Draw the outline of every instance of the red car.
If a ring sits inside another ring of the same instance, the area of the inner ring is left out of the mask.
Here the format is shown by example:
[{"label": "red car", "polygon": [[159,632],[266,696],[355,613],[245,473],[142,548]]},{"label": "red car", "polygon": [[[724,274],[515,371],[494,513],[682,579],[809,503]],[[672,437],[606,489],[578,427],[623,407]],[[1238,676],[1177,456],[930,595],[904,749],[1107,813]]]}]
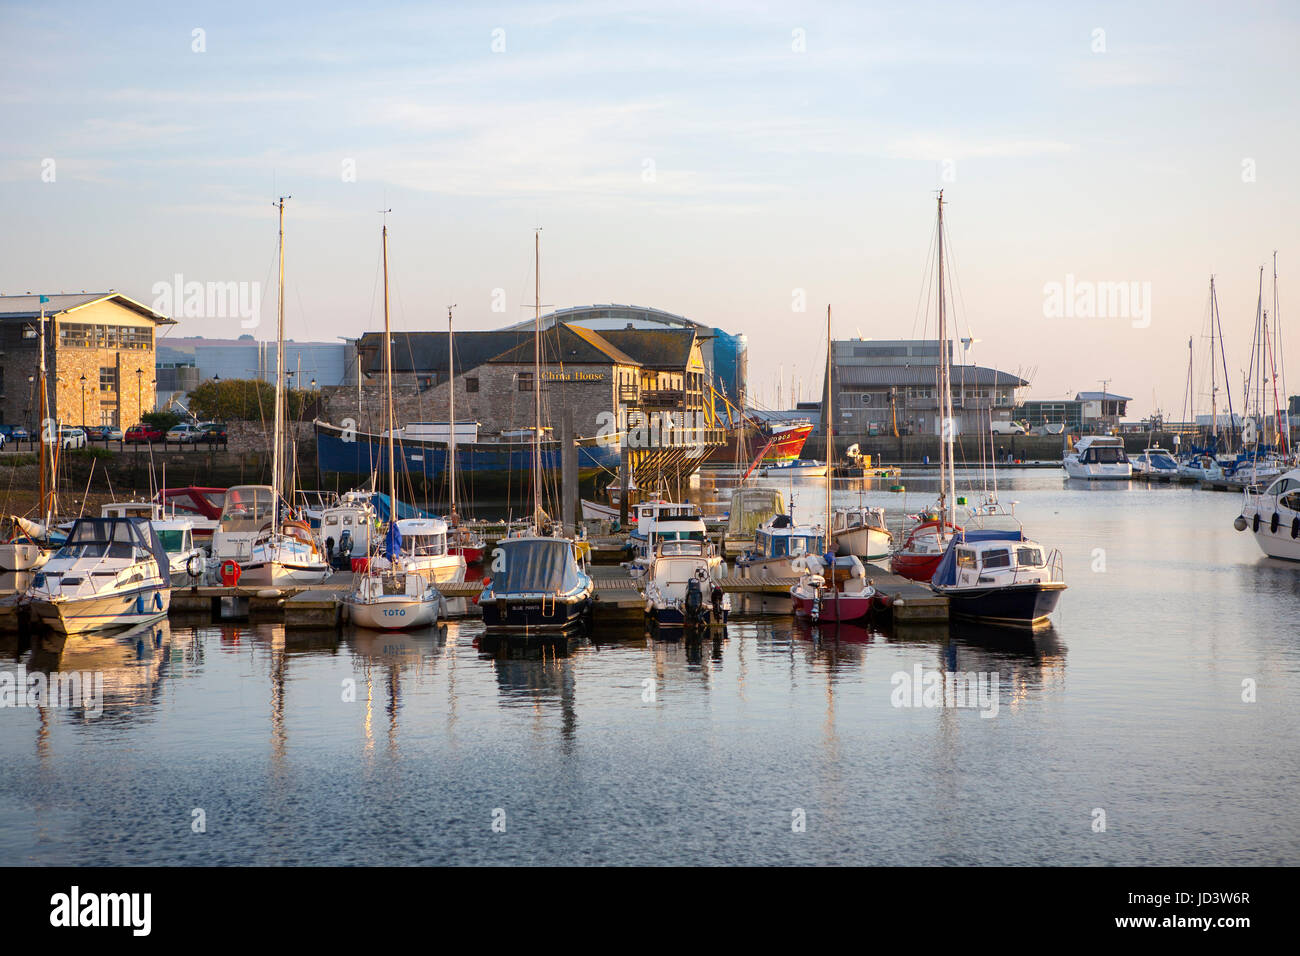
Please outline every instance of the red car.
[{"label": "red car", "polygon": [[124,443],[148,443],[159,442],[163,440],[163,433],[160,429],[144,424],[136,424],[127,429],[124,435]]}]

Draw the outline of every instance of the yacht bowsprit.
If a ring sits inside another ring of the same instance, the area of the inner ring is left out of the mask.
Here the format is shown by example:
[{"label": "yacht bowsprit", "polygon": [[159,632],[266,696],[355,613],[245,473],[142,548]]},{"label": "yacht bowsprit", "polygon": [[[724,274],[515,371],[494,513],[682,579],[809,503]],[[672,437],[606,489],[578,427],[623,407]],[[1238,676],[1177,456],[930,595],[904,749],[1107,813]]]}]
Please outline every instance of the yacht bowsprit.
[{"label": "yacht bowsprit", "polygon": [[65,543],[36,575],[25,596],[36,619],[59,632],[69,634],[144,623],[166,617],[170,604],[169,562],[163,544],[148,520],[137,518],[80,518],[74,524]]}]

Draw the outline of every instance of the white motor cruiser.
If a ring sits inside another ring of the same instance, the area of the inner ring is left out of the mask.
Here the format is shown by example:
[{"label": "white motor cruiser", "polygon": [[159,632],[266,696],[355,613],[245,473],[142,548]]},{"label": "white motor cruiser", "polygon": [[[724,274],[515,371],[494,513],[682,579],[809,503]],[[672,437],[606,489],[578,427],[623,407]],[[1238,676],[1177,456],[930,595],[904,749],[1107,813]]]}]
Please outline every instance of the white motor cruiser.
[{"label": "white motor cruiser", "polygon": [[1064,457],[1063,466],[1068,478],[1087,480],[1126,480],[1132,477],[1133,469],[1125,451],[1123,442],[1120,438],[1109,436],[1084,436],[1076,441],[1073,452]]},{"label": "white motor cruiser", "polygon": [[167,616],[171,584],[166,550],[148,521],[137,518],[85,518],[76,520],[65,543],[36,575],[25,596],[37,620],[57,631],[72,634],[114,627],[141,624]]},{"label": "white motor cruiser", "polygon": [[170,578],[174,586],[187,586],[200,583],[207,569],[207,553],[195,544],[193,522],[187,518],[154,519],[151,523],[166,551],[170,567]]},{"label": "white motor cruiser", "polygon": [[647,617],[658,626],[693,628],[726,623],[731,607],[730,597],[719,585],[723,565],[704,543],[696,540],[663,540],[658,544],[654,559],[647,571],[644,588]]},{"label": "white motor cruiser", "polygon": [[1276,478],[1263,492],[1253,493],[1248,490],[1244,495],[1241,513],[1233,522],[1238,531],[1250,531],[1261,549],[1268,557],[1300,562],[1300,469],[1294,469]]},{"label": "white motor cruiser", "polygon": [[886,524],[885,509],[878,507],[857,506],[835,511],[832,517],[831,537],[837,554],[844,556],[855,556],[865,560],[874,560],[888,556],[892,550],[893,538]]}]

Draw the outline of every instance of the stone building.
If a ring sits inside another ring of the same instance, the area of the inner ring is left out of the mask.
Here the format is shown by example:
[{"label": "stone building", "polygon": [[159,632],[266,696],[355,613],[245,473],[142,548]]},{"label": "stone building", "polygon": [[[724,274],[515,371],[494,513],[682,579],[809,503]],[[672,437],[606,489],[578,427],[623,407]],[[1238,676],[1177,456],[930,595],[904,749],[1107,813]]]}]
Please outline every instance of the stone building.
[{"label": "stone building", "polygon": [[[153,409],[155,390],[155,334],[158,326],[175,324],[173,320],[122,294],[109,292],[49,295],[44,297],[47,383],[50,417],[65,425],[113,425],[125,428],[139,421],[141,412]],[[38,346],[42,295],[0,295],[0,423],[34,428],[40,416],[37,380],[40,360]]]},{"label": "stone building", "polygon": [[[863,436],[893,433],[895,426],[900,434],[937,434],[939,429],[939,365],[942,355],[939,344],[932,340],[851,340],[833,342],[832,382],[836,433],[842,436]],[[956,434],[988,431],[990,418],[994,421],[1009,421],[1017,403],[1017,392],[1029,383],[1017,376],[978,365],[954,364],[950,368],[952,405]],[[952,342],[948,343],[948,358],[952,361]]]}]

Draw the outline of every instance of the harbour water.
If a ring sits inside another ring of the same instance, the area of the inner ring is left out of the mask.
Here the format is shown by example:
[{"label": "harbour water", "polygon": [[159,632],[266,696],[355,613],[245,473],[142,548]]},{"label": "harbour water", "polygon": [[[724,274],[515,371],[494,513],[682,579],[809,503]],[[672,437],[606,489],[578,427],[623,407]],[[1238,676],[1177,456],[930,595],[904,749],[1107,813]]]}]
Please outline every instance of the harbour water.
[{"label": "harbour water", "polygon": [[[0,637],[0,676],[42,671],[103,673],[102,714],[79,707],[0,706],[0,864],[1203,864],[1300,864],[1300,819],[1286,811],[1300,785],[1300,568],[1264,559],[1249,536],[1231,529],[1238,498],[1176,486],[1074,485],[1053,470],[999,475],[1003,502],[1013,500],[1029,534],[1063,553],[1068,586],[1051,628],[1032,637],[963,623],[893,634],[867,628],[811,629],[782,614],[779,598],[739,613],[720,639],[700,645],[654,639],[637,629],[593,632],[562,647],[487,646],[480,623],[466,621],[418,634],[286,631],[279,625],[169,624],[142,632],[70,639]],[[974,673],[985,692],[961,706],[929,706],[903,682],[919,674]],[[930,502],[936,479],[907,476],[909,508]],[[897,515],[901,497],[878,487],[864,497]],[[816,514],[824,486],[810,483],[796,504]]]}]

